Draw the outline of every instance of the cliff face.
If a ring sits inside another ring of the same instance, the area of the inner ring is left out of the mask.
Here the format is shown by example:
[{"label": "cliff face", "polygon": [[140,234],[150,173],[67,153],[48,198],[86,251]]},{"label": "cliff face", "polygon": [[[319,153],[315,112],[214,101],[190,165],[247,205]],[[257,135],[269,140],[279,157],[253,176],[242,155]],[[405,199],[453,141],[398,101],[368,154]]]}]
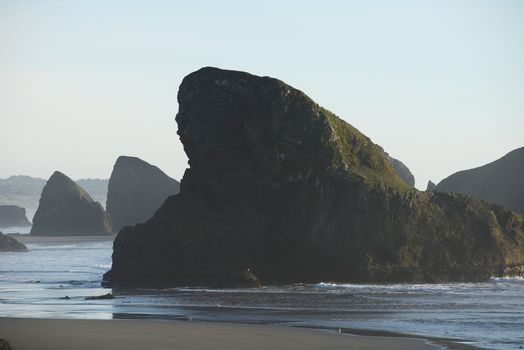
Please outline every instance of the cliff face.
[{"label": "cliff face", "polygon": [[435,189],[437,191],[454,192],[464,194],[500,205],[519,213],[524,214],[524,146],[512,151],[503,157],[489,164],[473,169],[461,171],[454,174],[439,182]]},{"label": "cliff face", "polygon": [[31,224],[27,218],[25,209],[24,208],[12,205],[0,205],[0,227],[14,227],[18,226],[22,227],[27,226],[31,226]]},{"label": "cliff face", "polygon": [[50,178],[43,189],[38,208],[33,220],[33,225],[31,231],[31,235],[92,235],[109,234],[111,230],[111,224],[108,217],[100,203],[93,201],[89,194],[83,190],[80,186],[68,177],[60,172],[56,171]]},{"label": "cliff face", "polygon": [[276,79],[211,68],[204,68],[184,78],[179,91],[178,133],[189,159],[189,166],[182,180],[180,194],[170,197],[148,222],[121,230],[114,243],[112,270],[105,275],[106,282],[115,285],[240,285],[324,281],[473,281],[486,279],[493,275],[522,273],[524,258],[524,219],[504,209],[458,195],[417,191],[409,188],[399,177],[379,147],[353,127],[313,102],[301,92]]},{"label": "cliff face", "polygon": [[27,252],[28,250],[26,246],[23,243],[19,242],[14,238],[4,234],[0,231],[0,252]]},{"label": "cliff face", "polygon": [[179,182],[173,179],[168,176],[158,168],[138,158],[134,157],[121,156],[117,159],[112,172],[108,188],[107,211],[111,218],[114,232],[118,232],[124,225],[132,225],[144,222],[151,218],[168,197],[179,192],[180,188]]}]

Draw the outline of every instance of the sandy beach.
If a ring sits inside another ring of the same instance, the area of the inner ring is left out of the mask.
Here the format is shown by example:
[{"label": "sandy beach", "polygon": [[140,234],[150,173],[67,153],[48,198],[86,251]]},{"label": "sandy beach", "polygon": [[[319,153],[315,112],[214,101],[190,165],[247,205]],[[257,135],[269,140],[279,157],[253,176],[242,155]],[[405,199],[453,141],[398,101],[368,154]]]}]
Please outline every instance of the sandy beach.
[{"label": "sandy beach", "polygon": [[99,350],[184,349],[192,350],[207,349],[250,349],[255,350],[270,349],[274,350],[343,349],[377,350],[381,349],[426,350],[440,349],[436,346],[428,344],[425,340],[399,337],[377,337],[340,334],[332,331],[272,326],[220,323],[142,320],[97,320],[15,319],[5,318],[0,320],[0,337],[8,340],[14,350],[44,349],[55,350],[65,349],[86,350],[95,349]]}]

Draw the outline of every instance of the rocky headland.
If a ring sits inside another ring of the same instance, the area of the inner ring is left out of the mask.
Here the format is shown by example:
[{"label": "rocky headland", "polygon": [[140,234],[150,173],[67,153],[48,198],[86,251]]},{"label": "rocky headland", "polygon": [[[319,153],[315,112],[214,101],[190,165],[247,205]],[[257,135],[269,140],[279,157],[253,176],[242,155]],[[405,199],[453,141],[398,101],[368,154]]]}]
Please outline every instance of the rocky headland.
[{"label": "rocky headland", "polygon": [[111,233],[111,222],[103,207],[99,202],[95,202],[88,193],[84,190],[74,181],[59,171],[55,171],[49,179],[43,189],[37,210],[34,217],[31,231],[31,235],[67,236],[84,235],[103,235]]},{"label": "rocky headland", "polygon": [[483,200],[500,205],[519,213],[524,214],[524,146],[510,152],[501,158],[483,166],[468,170],[460,171],[451,175],[438,183],[435,188],[436,191],[454,192],[468,195],[474,198]]},{"label": "rocky headland", "polygon": [[31,226],[31,224],[26,216],[26,212],[25,208],[13,205],[0,205],[0,227],[20,227]]},{"label": "rocky headland", "polygon": [[123,286],[190,285],[231,286],[320,281],[369,282],[401,282],[481,281],[493,276],[524,274],[524,218],[504,208],[458,194],[435,192],[420,192],[411,188],[401,179],[380,148],[356,129],[297,90],[277,79],[212,68],[203,68],[187,76],[179,88],[178,134],[189,159],[189,166],[183,177],[179,194],[169,197],[152,218],[145,223],[123,228],[115,239],[112,268],[104,277],[106,284]]},{"label": "rocky headland", "polygon": [[179,192],[180,188],[179,182],[171,178],[158,168],[136,157],[120,156],[115,163],[109,182],[107,201],[106,205],[107,211],[111,218],[114,232],[118,232],[123,226],[136,224],[145,222],[152,217],[168,197]]}]

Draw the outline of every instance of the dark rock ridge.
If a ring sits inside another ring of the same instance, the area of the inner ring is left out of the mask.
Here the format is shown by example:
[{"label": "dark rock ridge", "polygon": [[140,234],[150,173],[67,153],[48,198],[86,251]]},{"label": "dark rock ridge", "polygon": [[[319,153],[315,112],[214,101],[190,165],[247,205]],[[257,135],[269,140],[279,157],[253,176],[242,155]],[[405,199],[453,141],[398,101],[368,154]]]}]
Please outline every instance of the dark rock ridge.
[{"label": "dark rock ridge", "polygon": [[501,158],[483,166],[476,168],[457,172],[439,182],[435,189],[437,191],[454,192],[468,195],[474,198],[483,200],[503,206],[519,213],[524,214],[524,146],[510,152]]},{"label": "dark rock ridge", "polygon": [[157,167],[150,164],[136,157],[120,156],[117,160],[115,164],[109,181],[107,203],[106,204],[107,211],[111,218],[114,232],[118,232],[123,226],[142,223],[150,219],[153,215],[161,206],[168,197],[179,192],[180,188],[179,182],[169,177]]},{"label": "dark rock ridge", "polygon": [[19,242],[14,238],[4,234],[0,231],[0,252],[27,252],[28,250],[26,246],[23,243]]},{"label": "dark rock ridge", "polygon": [[121,230],[115,240],[112,269],[103,277],[106,284],[135,286],[188,285],[229,286],[328,281],[398,281],[423,282],[484,280],[492,276],[523,274],[524,259],[524,218],[500,207],[457,194],[422,192],[409,188],[399,177],[379,147],[353,127],[318,105],[301,92],[275,79],[213,68],[204,68],[184,78],[179,90],[178,134],[189,159],[189,166],[182,179],[180,193],[169,198],[148,222]]},{"label": "dark rock ridge", "polygon": [[13,205],[0,205],[0,227],[15,227],[17,226],[22,227],[27,226],[31,226],[31,224],[27,218],[25,209],[21,207]]},{"label": "dark rock ridge", "polygon": [[86,191],[83,190],[78,184],[68,177],[60,172],[56,171],[49,179],[42,191],[39,206],[33,220],[33,225],[31,231],[31,235],[52,235],[56,236],[73,235],[102,235],[111,233],[111,223],[108,216],[99,202],[95,202]]},{"label": "dark rock ridge", "polygon": [[427,186],[426,191],[434,191],[436,188],[436,184],[434,183],[430,180],[429,179]]},{"label": "dark rock ridge", "polygon": [[[387,152],[383,151],[385,156],[388,161],[393,167],[401,179],[407,184],[411,187],[415,187],[415,178],[414,176],[406,165],[402,162],[390,156]],[[377,145],[381,150],[383,148]]]}]

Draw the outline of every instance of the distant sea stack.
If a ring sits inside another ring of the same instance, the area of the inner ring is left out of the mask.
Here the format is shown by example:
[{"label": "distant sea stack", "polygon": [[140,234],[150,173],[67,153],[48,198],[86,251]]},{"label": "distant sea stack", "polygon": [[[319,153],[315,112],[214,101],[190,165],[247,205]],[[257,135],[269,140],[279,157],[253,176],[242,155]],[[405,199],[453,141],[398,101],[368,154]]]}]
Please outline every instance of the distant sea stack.
[{"label": "distant sea stack", "polygon": [[435,189],[437,191],[454,192],[464,194],[493,203],[503,206],[519,213],[524,214],[524,146],[510,152],[501,158],[483,166],[468,170],[460,171],[450,176],[439,182]]},{"label": "distant sea stack", "polygon": [[[415,178],[408,167],[402,162],[390,156],[387,152],[383,151],[385,156],[388,161],[393,167],[402,180],[411,187],[413,188],[415,185]],[[383,148],[377,145],[381,150]]]},{"label": "distant sea stack", "polygon": [[150,219],[161,206],[168,197],[179,192],[180,188],[179,182],[171,178],[158,168],[136,157],[120,156],[117,160],[115,164],[109,181],[107,201],[106,205],[107,211],[111,218],[114,232],[118,232],[123,226],[142,223]]},{"label": "distant sea stack", "polygon": [[0,205],[0,227],[21,227],[32,226],[28,219],[26,215],[26,210],[21,207],[13,205]]},{"label": "distant sea stack", "polygon": [[429,179],[427,186],[426,191],[434,191],[436,188],[436,184],[434,183],[430,180]]},{"label": "distant sea stack", "polygon": [[409,187],[399,176],[378,146],[352,126],[315,103],[303,93],[276,79],[213,68],[204,68],[185,77],[179,90],[178,134],[188,157],[190,168],[184,173],[179,194],[169,197],[153,217],[145,223],[123,228],[115,239],[112,268],[104,277],[106,284],[143,286],[184,285],[232,286],[327,281],[350,282],[401,282],[481,281],[493,276],[524,274],[524,218],[505,209],[461,195],[436,192],[420,192]]},{"label": "distant sea stack", "polygon": [[27,252],[28,250],[26,246],[23,243],[19,242],[14,238],[4,234],[0,231],[0,252]]},{"label": "distant sea stack", "polygon": [[111,233],[111,223],[101,204],[93,200],[88,193],[81,188],[78,184],[61,172],[56,171],[49,179],[42,191],[39,206],[33,220],[33,225],[31,231],[31,235],[49,235],[54,236],[77,235],[103,235]]},{"label": "distant sea stack", "polygon": [[[39,201],[43,188],[47,181],[44,179],[22,175],[8,177],[4,179],[0,179],[0,205],[15,205],[25,208],[29,219],[31,220],[35,213],[38,207]],[[108,179],[80,179],[76,181],[94,200],[102,203],[106,203]]]}]

